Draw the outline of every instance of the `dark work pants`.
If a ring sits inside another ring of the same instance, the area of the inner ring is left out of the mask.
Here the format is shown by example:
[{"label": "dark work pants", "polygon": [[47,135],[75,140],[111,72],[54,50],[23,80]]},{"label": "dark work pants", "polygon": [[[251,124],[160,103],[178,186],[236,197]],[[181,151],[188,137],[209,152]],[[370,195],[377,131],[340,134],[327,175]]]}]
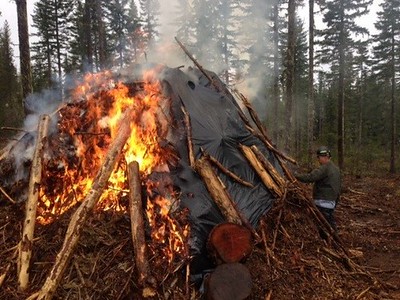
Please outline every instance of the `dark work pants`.
[{"label": "dark work pants", "polygon": [[[334,209],[330,209],[317,206],[318,209],[322,214],[335,232],[337,232],[336,219],[335,221],[334,212],[335,211]],[[321,238],[326,239],[327,237],[326,231],[321,228],[319,228],[319,233],[321,237]]]}]

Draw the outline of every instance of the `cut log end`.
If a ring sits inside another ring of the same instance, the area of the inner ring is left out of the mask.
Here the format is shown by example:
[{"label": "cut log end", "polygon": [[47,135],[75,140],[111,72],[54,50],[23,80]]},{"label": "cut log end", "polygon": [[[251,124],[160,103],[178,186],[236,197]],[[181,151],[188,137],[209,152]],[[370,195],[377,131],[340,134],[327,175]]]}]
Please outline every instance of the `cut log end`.
[{"label": "cut log end", "polygon": [[249,299],[251,292],[252,286],[252,282],[250,273],[247,267],[240,263],[230,263],[228,264],[223,264],[218,266],[215,270],[206,280],[205,285],[206,289],[205,292],[207,300],[231,300],[233,299],[238,300]]},{"label": "cut log end", "polygon": [[210,254],[214,257],[217,263],[231,263],[240,262],[251,254],[253,247],[252,235],[249,229],[241,225],[230,223],[221,223],[213,228],[209,236],[208,242],[207,246]]}]

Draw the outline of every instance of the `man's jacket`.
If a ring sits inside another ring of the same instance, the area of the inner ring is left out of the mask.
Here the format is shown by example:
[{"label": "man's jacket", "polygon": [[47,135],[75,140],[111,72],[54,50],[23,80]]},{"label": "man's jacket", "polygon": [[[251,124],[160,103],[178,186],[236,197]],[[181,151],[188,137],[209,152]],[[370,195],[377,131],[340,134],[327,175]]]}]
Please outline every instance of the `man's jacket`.
[{"label": "man's jacket", "polygon": [[338,201],[340,195],[341,187],[341,176],[339,168],[330,160],[328,163],[321,165],[308,174],[298,174],[294,176],[298,179],[303,182],[314,182],[313,193],[313,197],[316,201],[316,199],[333,201]]}]

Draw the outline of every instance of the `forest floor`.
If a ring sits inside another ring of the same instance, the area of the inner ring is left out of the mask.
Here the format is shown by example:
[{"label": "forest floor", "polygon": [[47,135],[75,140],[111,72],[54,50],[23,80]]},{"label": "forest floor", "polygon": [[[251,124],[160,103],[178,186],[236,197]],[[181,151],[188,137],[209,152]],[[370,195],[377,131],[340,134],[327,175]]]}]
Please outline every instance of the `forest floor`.
[{"label": "forest floor", "polygon": [[[266,225],[259,232],[264,234],[264,239],[255,248],[252,254],[244,263],[248,268],[252,276],[253,284],[251,299],[400,299],[400,176],[382,176],[358,178],[347,175],[344,179],[344,191],[336,212],[340,240],[343,248],[347,249],[347,255],[339,246],[320,239],[315,224],[309,216],[309,210],[303,208],[300,202],[293,200],[296,195],[288,195],[283,213],[273,209],[266,219]],[[55,299],[141,299],[134,270],[130,237],[130,223],[127,217],[103,217],[92,217],[84,230],[76,250],[55,295]],[[19,241],[24,212],[22,205],[11,204],[0,195],[0,299],[24,299],[42,286],[62,243],[69,220],[67,216],[55,223],[37,229],[31,273],[31,287],[25,292],[18,291],[15,258],[15,247]],[[171,272],[171,276],[160,284],[157,295],[147,299],[201,299],[200,293],[193,286],[189,296],[185,287],[185,276],[181,276],[182,272]],[[157,272],[156,267],[152,267],[152,272]]]}]

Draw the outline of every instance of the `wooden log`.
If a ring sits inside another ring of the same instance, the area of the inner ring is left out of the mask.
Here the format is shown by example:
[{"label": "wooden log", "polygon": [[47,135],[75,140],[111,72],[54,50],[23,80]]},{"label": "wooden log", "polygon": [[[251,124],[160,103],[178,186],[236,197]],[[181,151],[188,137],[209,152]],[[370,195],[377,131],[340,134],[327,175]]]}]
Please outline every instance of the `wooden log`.
[{"label": "wooden log", "polygon": [[250,147],[248,147],[244,145],[239,145],[239,147],[246,158],[256,173],[260,176],[261,180],[268,189],[278,197],[282,197],[284,193],[283,192],[274,181],[270,174],[267,172]]},{"label": "wooden log", "polygon": [[207,243],[207,247],[210,254],[218,264],[223,263],[230,263],[241,262],[250,255],[253,249],[253,245],[252,234],[250,230],[244,226],[232,223],[222,223],[217,225],[216,225],[210,233]]},{"label": "wooden log", "polygon": [[139,170],[139,164],[135,161],[128,164],[128,179],[130,192],[129,193],[129,210],[131,222],[132,242],[133,242],[135,262],[138,275],[138,283],[143,286],[150,282],[154,285],[155,280],[150,273],[146,246],[145,235],[142,200],[140,175]]},{"label": "wooden log", "polygon": [[272,163],[268,161],[261,151],[257,148],[258,147],[254,145],[250,147],[252,151],[253,151],[257,158],[262,164],[263,166],[266,170],[271,176],[275,182],[280,188],[282,190],[286,189],[286,184],[285,180],[278,172],[272,164]]},{"label": "wooden log", "polygon": [[249,299],[252,288],[252,280],[250,272],[246,266],[240,263],[230,263],[228,264],[224,264],[218,265],[214,271],[210,274],[205,283],[205,294],[207,300],[231,300],[233,299],[238,300]]},{"label": "wooden log", "polygon": [[189,114],[183,105],[182,104],[181,109],[184,114],[184,118],[187,135],[188,150],[189,162],[190,165],[193,169],[195,166],[195,160],[193,144],[192,137],[192,132],[190,118]]},{"label": "wooden log", "polygon": [[207,156],[208,159],[223,173],[234,180],[235,181],[245,186],[252,188],[254,188],[254,186],[253,184],[242,179],[234,173],[229,170],[222,165],[218,160],[210,155],[203,153],[203,155]]},{"label": "wooden log", "polygon": [[122,119],[115,139],[110,146],[103,163],[98,171],[91,188],[88,194],[71,218],[62,247],[57,255],[56,260],[44,284],[39,292],[28,298],[32,299],[44,299],[48,300],[52,298],[61,280],[66,267],[78,242],[83,228],[89,215],[97,201],[99,200],[122,150],[131,132],[130,125],[130,119],[131,111],[129,110]]},{"label": "wooden log", "polygon": [[296,160],[286,155],[278,150],[270,143],[268,141],[261,133],[257,131],[253,128],[251,126],[247,125],[246,127],[253,135],[261,140],[267,148],[269,150],[275,154],[278,156],[276,157],[280,157],[294,164],[297,164]]},{"label": "wooden log", "polygon": [[210,163],[206,157],[203,157],[196,161],[195,168],[202,178],[211,196],[219,208],[221,212],[227,221],[232,223],[239,224],[243,224],[240,216],[233,205],[232,201],[219,178],[215,173]]},{"label": "wooden log", "polygon": [[283,161],[281,157],[277,157],[278,160],[286,176],[290,181],[291,182],[295,182],[296,180],[296,179],[292,173]]},{"label": "wooden log", "polygon": [[41,115],[39,121],[36,146],[32,160],[32,164],[30,172],[30,177],[28,189],[28,197],[25,208],[25,218],[23,226],[22,238],[20,244],[18,262],[18,281],[20,290],[26,290],[29,283],[29,270],[32,253],[32,249],[35,226],[36,220],[37,204],[39,196],[42,173],[42,163],[43,153],[47,139],[48,130],[50,118],[48,115]]}]

